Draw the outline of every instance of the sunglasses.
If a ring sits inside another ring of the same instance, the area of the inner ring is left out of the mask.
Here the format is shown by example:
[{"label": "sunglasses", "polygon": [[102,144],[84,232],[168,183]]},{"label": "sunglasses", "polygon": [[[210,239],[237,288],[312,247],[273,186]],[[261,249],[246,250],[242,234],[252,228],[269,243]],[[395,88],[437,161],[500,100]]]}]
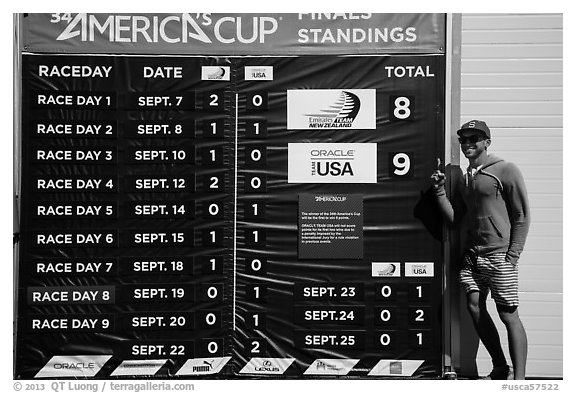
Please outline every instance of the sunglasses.
[{"label": "sunglasses", "polygon": [[474,144],[486,139],[484,136],[478,135],[471,135],[473,136],[465,137],[459,137],[458,139],[460,144],[474,143]]}]

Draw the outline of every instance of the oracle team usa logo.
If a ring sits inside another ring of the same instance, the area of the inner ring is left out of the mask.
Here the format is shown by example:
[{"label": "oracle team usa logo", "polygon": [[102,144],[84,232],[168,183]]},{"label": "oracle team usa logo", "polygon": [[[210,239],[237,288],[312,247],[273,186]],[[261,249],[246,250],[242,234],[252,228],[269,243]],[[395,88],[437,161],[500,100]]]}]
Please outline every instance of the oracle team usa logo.
[{"label": "oracle team usa logo", "polygon": [[376,129],[376,99],[375,89],[346,89],[342,90],[332,89],[303,89],[301,90],[288,90],[287,120],[288,129],[305,130],[364,129]]}]

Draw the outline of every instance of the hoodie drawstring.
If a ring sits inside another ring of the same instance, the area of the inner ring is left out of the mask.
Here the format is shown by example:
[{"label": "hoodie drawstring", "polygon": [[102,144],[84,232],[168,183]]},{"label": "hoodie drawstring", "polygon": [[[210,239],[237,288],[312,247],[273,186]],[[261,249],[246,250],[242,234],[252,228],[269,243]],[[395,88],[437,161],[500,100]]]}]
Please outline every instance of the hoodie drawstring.
[{"label": "hoodie drawstring", "polygon": [[498,185],[497,188],[496,193],[496,197],[498,196],[498,192],[500,189],[502,193],[503,190],[503,186],[502,183],[499,178],[495,175],[485,171],[483,169],[479,169],[478,173],[481,173],[491,177],[496,180]]}]

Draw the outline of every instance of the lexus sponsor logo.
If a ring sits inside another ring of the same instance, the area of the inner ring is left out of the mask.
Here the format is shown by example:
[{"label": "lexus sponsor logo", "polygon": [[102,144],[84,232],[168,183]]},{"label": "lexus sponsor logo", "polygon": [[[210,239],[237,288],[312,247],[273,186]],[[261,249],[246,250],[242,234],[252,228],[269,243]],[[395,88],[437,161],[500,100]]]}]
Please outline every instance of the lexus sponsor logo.
[{"label": "lexus sponsor logo", "polygon": [[377,149],[375,143],[288,143],[288,183],[376,183],[377,163]]},{"label": "lexus sponsor logo", "polygon": [[372,277],[401,277],[400,267],[400,263],[392,262],[372,262]]},{"label": "lexus sponsor logo", "polygon": [[422,276],[429,277],[434,277],[434,264],[430,262],[407,262],[405,265],[405,273],[406,277],[418,277]]},{"label": "lexus sponsor logo", "polygon": [[202,80],[211,80],[215,81],[219,80],[226,81],[230,81],[230,66],[202,66]]},{"label": "lexus sponsor logo", "polygon": [[308,89],[306,90],[288,90],[288,96],[287,117],[288,129],[310,130],[335,129],[376,129],[376,99],[375,89],[348,89],[344,90],[328,89],[320,90]]},{"label": "lexus sponsor logo", "polygon": [[244,367],[240,372],[240,374],[267,374],[280,375],[284,374],[286,370],[293,362],[295,358],[252,358]]},{"label": "lexus sponsor logo", "polygon": [[276,366],[269,360],[264,360],[261,365],[255,367],[255,371],[258,372],[277,373],[281,370]]}]

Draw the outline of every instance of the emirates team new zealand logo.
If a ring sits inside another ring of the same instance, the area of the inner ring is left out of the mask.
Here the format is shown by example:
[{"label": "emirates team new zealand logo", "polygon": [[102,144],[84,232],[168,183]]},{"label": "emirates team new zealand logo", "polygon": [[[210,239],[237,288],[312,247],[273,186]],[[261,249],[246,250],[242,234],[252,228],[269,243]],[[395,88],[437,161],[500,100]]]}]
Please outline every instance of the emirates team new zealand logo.
[{"label": "emirates team new zealand logo", "polygon": [[310,128],[351,128],[354,121],[359,113],[361,104],[359,97],[352,93],[343,90],[335,103],[329,106],[329,108],[320,110],[321,113],[307,114]]}]

